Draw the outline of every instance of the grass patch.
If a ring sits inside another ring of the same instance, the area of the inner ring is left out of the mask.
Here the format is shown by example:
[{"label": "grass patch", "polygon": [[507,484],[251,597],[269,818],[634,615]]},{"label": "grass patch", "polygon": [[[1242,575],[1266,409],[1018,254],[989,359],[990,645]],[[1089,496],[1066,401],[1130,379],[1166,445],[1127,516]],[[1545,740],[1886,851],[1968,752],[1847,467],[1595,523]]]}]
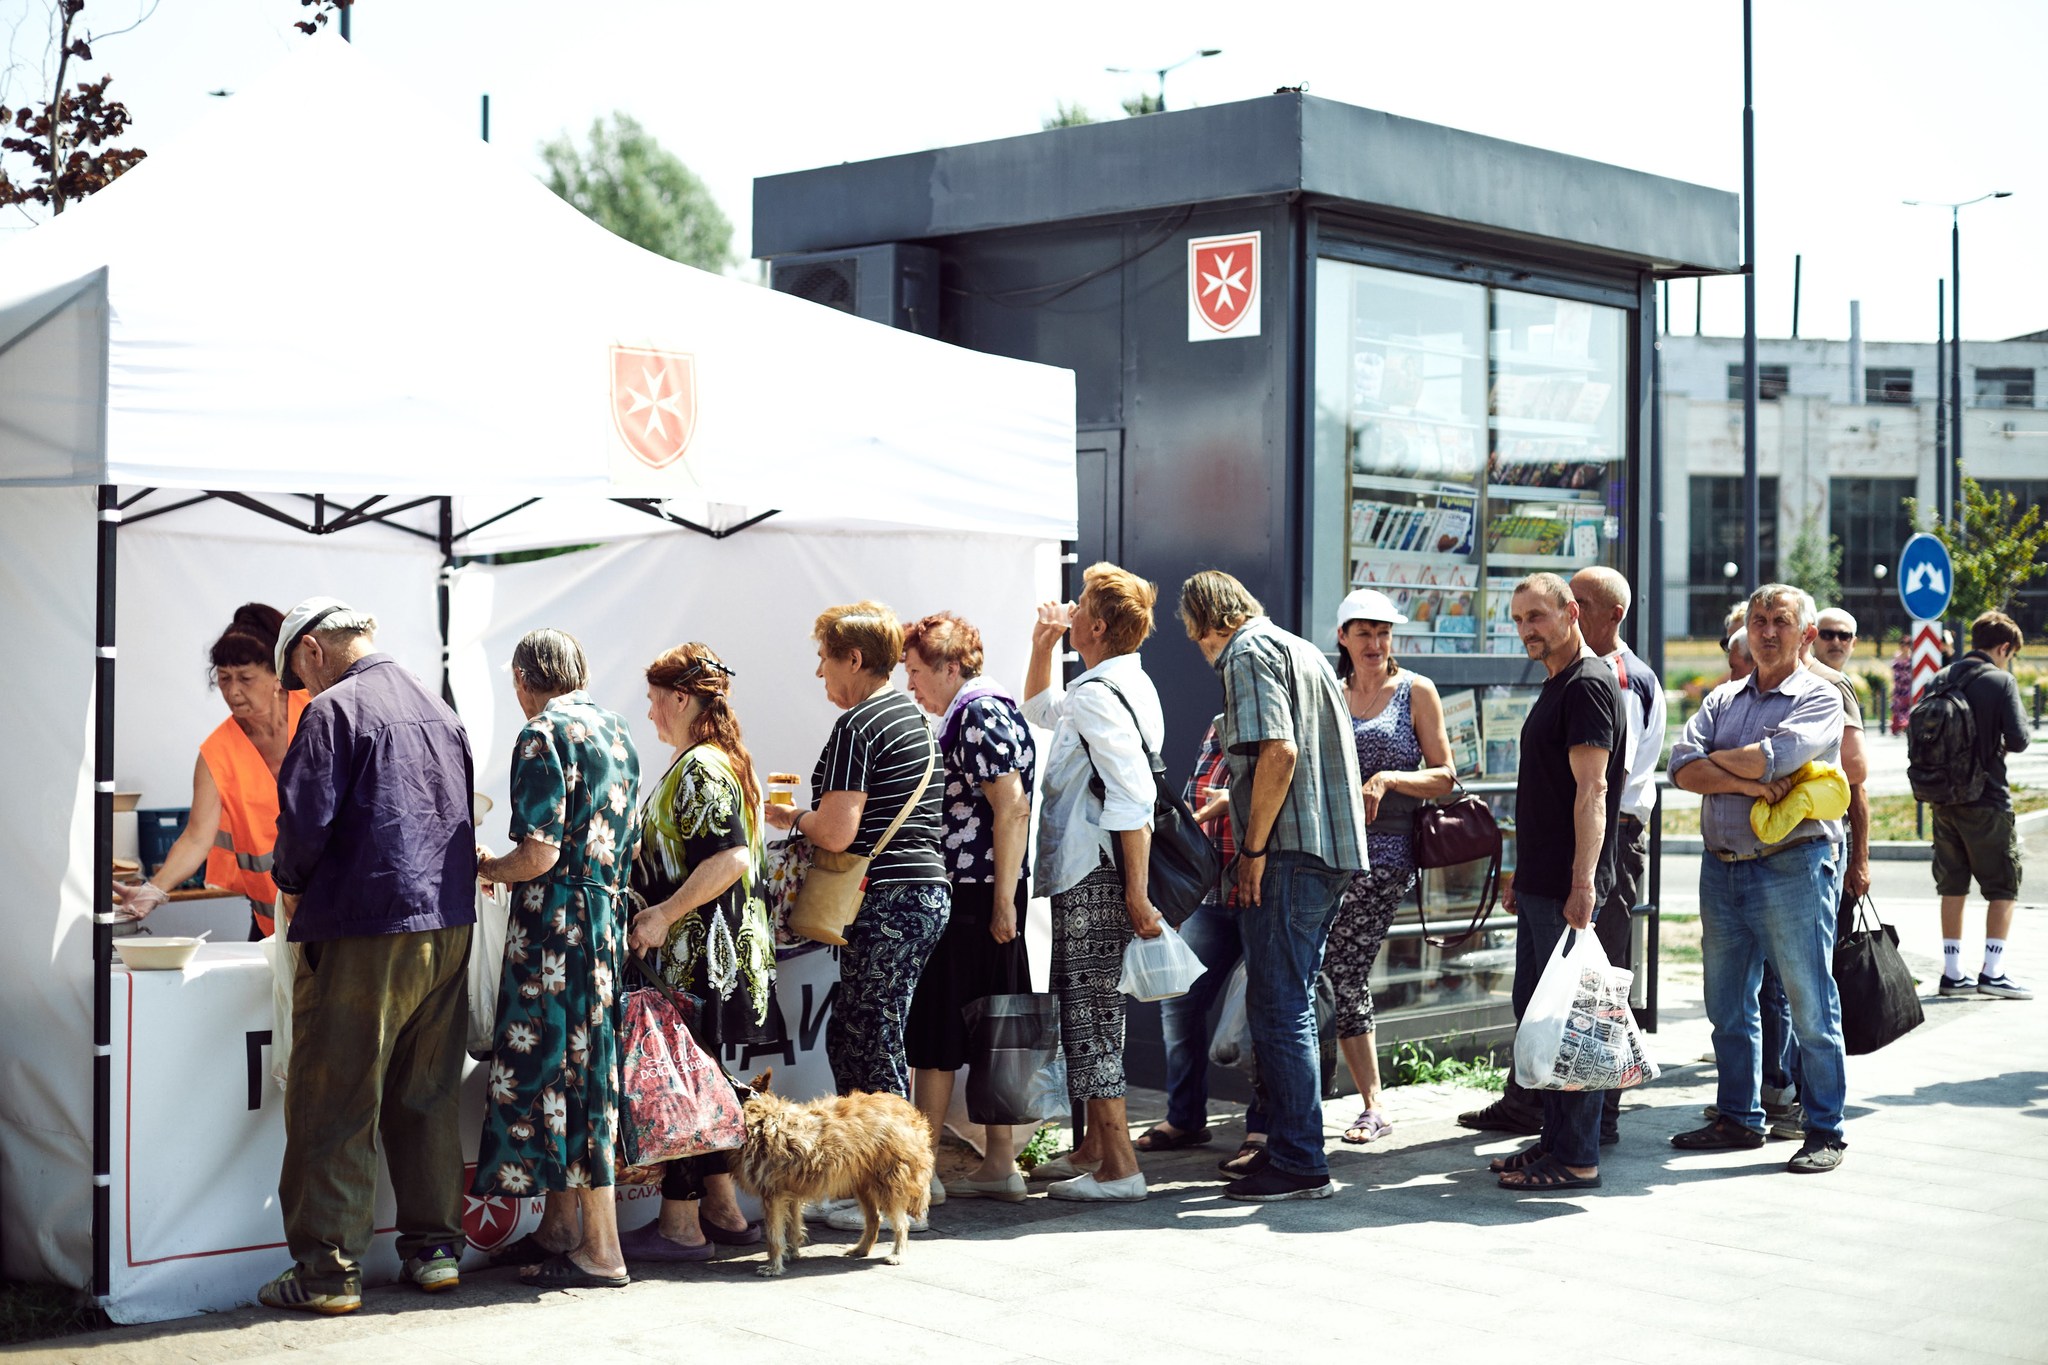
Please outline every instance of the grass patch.
[{"label": "grass patch", "polygon": [[1028,1173],[1042,1163],[1051,1159],[1058,1152],[1061,1129],[1059,1124],[1050,1122],[1041,1125],[1018,1154],[1017,1163],[1022,1170]]},{"label": "grass patch", "polygon": [[[1909,794],[1870,796],[1871,818],[1871,837],[1873,841],[1925,841],[1931,836],[1926,832],[1915,832],[1915,799]],[[1662,826],[1665,837],[1700,837],[1699,808],[1681,809],[1673,808],[1664,812]],[[2048,808],[2048,789],[2036,789],[2015,785],[2010,793],[2015,813],[2020,814]]]},{"label": "grass patch", "polygon": [[1449,1083],[1497,1092],[1504,1090],[1506,1074],[1491,1050],[1482,1057],[1466,1060],[1452,1056],[1439,1058],[1429,1044],[1409,1041],[1399,1046],[1391,1058],[1391,1083],[1395,1085]]},{"label": "grass patch", "polygon": [[58,1286],[0,1281],[0,1346],[104,1328],[110,1325],[108,1318],[83,1291]]}]

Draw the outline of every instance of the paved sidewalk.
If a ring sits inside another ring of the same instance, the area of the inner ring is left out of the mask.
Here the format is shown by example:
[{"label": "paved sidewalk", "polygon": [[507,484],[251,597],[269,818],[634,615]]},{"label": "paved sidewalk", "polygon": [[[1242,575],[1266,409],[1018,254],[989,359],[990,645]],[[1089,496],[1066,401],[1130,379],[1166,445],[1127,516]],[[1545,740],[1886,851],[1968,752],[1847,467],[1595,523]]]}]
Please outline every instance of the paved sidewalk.
[{"label": "paved sidewalk", "polygon": [[[1394,1091],[1395,1137],[1369,1150],[1333,1141],[1353,1102],[1328,1105],[1338,1195],[1328,1201],[1257,1206],[1224,1201],[1212,1162],[1231,1151],[1240,1128],[1223,1125],[1210,1149],[1145,1159],[1155,1194],[1142,1206],[953,1202],[933,1211],[933,1234],[914,1238],[903,1267],[839,1258],[852,1236],[819,1230],[819,1245],[780,1282],[757,1279],[758,1255],[654,1272],[625,1290],[534,1294],[506,1271],[471,1275],[458,1293],[431,1300],[403,1288],[373,1290],[357,1315],[322,1321],[255,1310],[76,1337],[7,1353],[29,1362],[479,1362],[550,1358],[571,1362],[882,1360],[887,1361],[1323,1361],[1570,1362],[2048,1360],[2033,1309],[2048,1245],[2048,1003],[1928,1000],[1928,1024],[1881,1054],[1851,1060],[1850,1158],[1836,1174],[1800,1178],[1782,1171],[1791,1142],[1748,1153],[1679,1156],[1665,1142],[1714,1097],[1702,1022],[1682,1008],[1654,1042],[1667,1075],[1631,1098],[1599,1192],[1571,1198],[1518,1198],[1496,1187],[1483,1161],[1517,1145],[1459,1131],[1452,1116],[1486,1097],[1449,1086]],[[2048,914],[2026,910],[2016,940],[2041,942]],[[1134,1119],[1157,1117],[1160,1096],[1133,1094]]]}]

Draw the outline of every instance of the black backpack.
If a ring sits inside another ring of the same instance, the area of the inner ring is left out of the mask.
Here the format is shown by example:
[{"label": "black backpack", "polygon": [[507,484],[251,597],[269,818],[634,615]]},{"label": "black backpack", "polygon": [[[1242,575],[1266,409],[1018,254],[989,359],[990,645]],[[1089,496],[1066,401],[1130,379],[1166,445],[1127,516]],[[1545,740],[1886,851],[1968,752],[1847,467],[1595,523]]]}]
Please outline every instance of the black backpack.
[{"label": "black backpack", "polygon": [[1971,668],[1964,669],[1961,661],[1938,672],[1910,711],[1907,726],[1908,779],[1916,799],[1929,804],[1944,805],[1970,803],[1982,796],[1988,776],[1981,757],[1975,717],[1963,687],[1983,667],[1980,661],[1970,660]]}]

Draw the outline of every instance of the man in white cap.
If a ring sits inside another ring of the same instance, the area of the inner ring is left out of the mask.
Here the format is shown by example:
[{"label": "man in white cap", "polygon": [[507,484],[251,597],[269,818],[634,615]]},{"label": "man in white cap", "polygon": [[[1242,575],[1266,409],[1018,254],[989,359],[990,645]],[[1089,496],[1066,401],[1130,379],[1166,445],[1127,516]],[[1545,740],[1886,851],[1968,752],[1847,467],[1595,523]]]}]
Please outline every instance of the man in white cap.
[{"label": "man in white cap", "polygon": [[452,711],[392,658],[374,651],[375,619],[331,598],[312,598],[293,608],[279,634],[275,669],[287,688],[304,687],[312,697],[278,774],[280,811],[272,874],[282,894],[282,919],[298,952],[280,1204],[293,1265],[258,1292],[266,1306],[332,1315],[352,1311],[361,1304],[360,1265],[373,1236],[378,1148],[384,1153],[395,1198],[402,1277],[429,1293],[458,1285],[463,1164],[458,1107],[466,1022],[466,961],[475,913],[476,844],[471,814],[473,766],[465,729]]}]

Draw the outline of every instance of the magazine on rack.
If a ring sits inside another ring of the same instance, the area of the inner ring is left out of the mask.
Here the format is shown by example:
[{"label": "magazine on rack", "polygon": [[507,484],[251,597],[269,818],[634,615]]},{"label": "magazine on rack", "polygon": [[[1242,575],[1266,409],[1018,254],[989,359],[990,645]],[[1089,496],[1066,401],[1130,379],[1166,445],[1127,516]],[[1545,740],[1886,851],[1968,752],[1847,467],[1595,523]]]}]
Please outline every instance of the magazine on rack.
[{"label": "magazine on rack", "polygon": [[1487,780],[1514,778],[1518,772],[1521,728],[1538,695],[1536,688],[1494,688],[1480,702],[1480,721],[1484,744],[1484,775]]},{"label": "magazine on rack", "polygon": [[1470,688],[1443,691],[1442,702],[1453,767],[1460,778],[1477,778],[1481,769],[1481,752],[1476,693]]}]

